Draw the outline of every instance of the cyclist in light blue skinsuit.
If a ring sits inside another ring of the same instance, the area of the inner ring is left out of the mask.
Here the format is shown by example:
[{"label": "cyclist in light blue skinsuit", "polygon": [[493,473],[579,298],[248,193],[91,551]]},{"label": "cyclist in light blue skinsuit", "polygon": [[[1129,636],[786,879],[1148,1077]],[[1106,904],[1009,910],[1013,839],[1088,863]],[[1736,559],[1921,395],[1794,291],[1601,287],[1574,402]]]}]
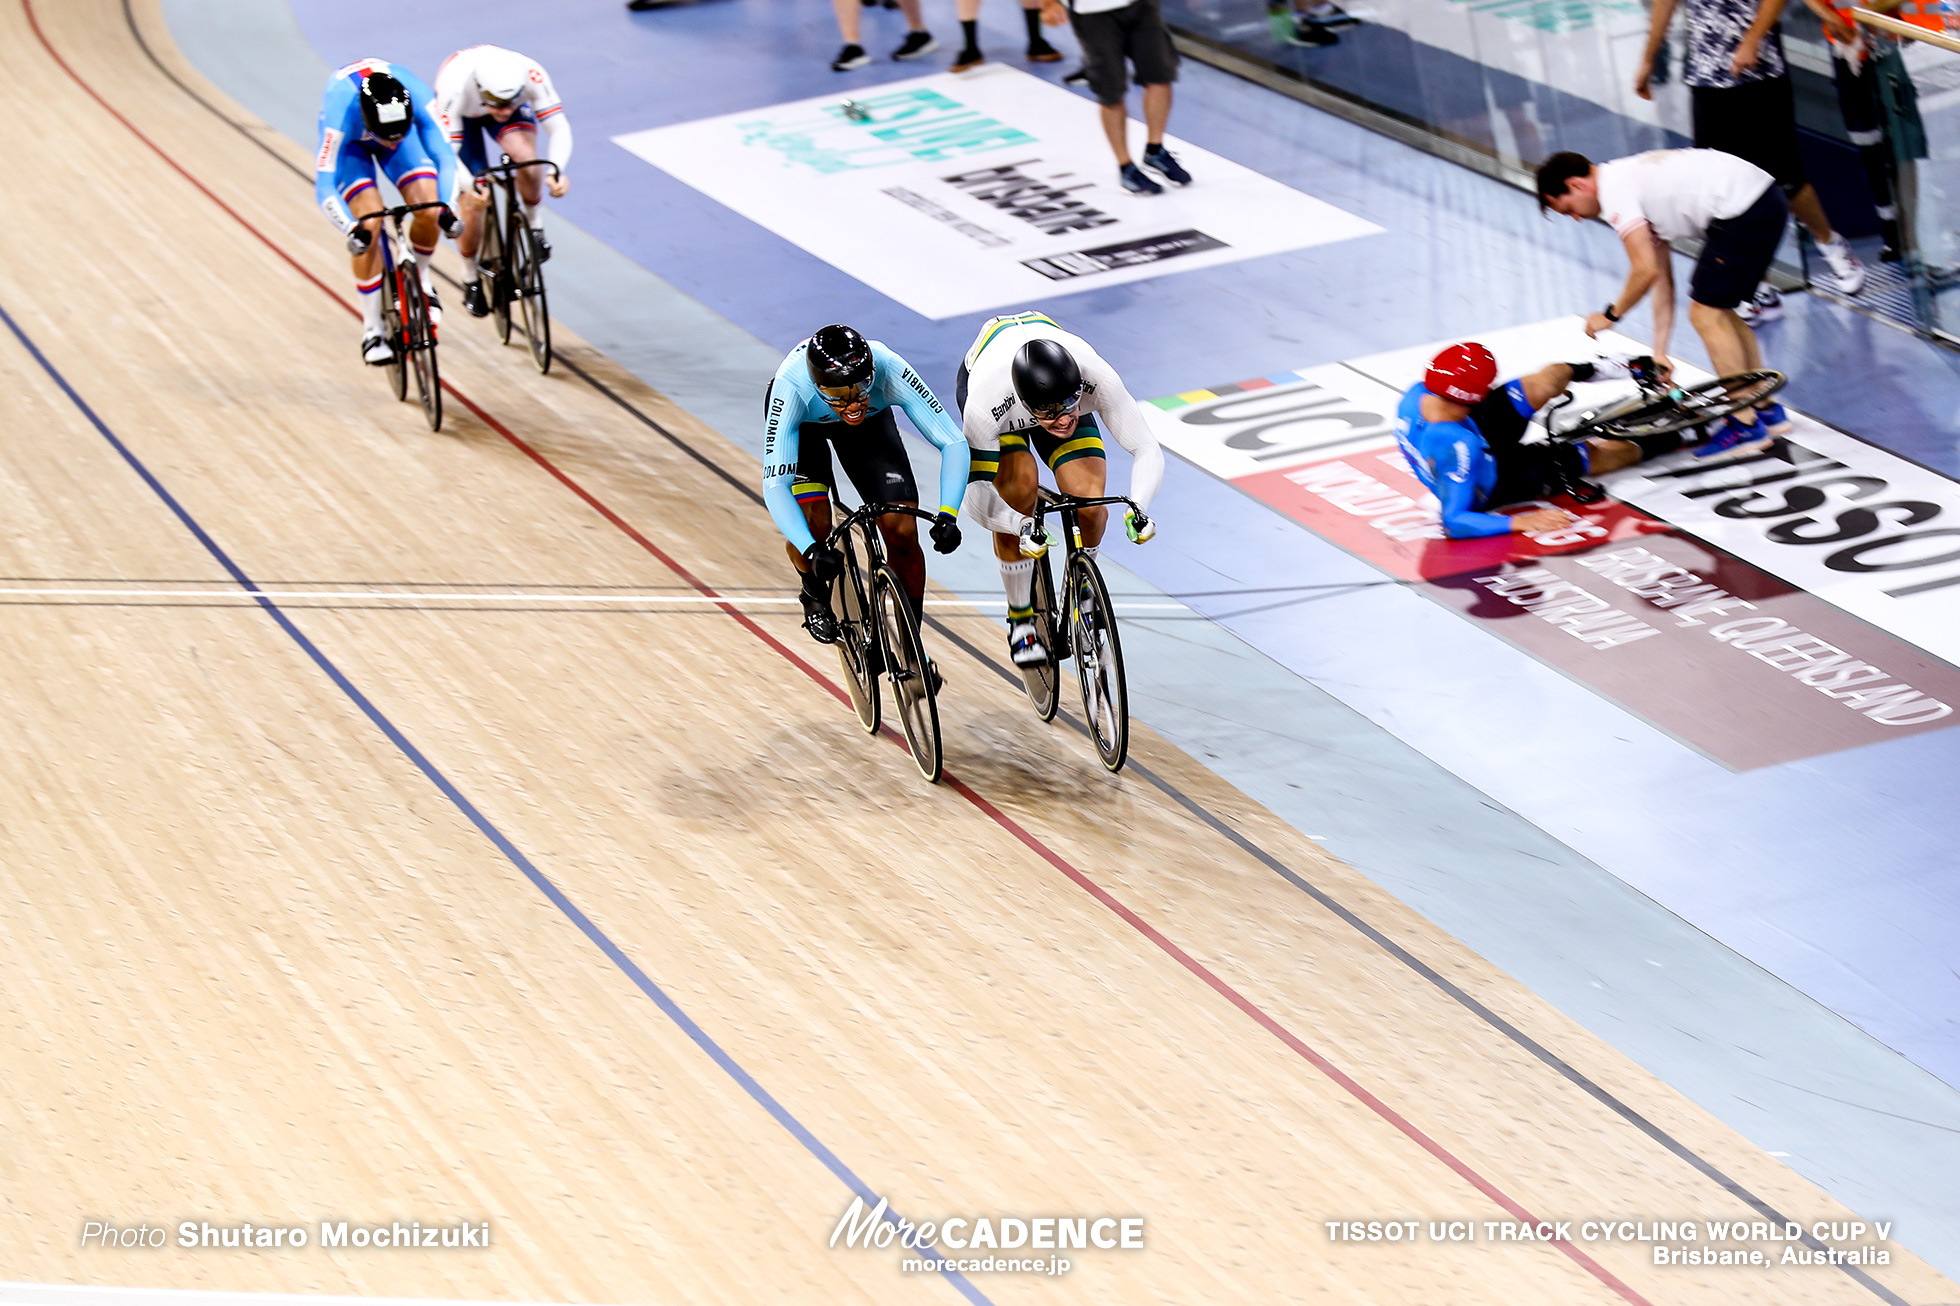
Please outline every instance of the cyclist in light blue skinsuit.
[{"label": "cyclist in light blue skinsuit", "polygon": [[[799,574],[806,629],[820,642],[834,642],[838,629],[829,604],[829,585],[841,571],[842,559],[821,542],[831,528],[830,494],[836,483],[831,449],[863,501],[917,505],[918,493],[892,410],[902,407],[914,425],[940,452],[940,505],[930,533],[936,552],[951,553],[961,539],[956,517],[969,479],[969,449],[959,425],[905,360],[879,342],[869,342],[848,326],[827,326],[789,352],[765,394],[764,498]],[[926,571],[914,516],[887,513],[878,520],[888,557],[907,592],[916,618],[922,607]]]},{"label": "cyclist in light blue skinsuit", "polygon": [[[357,219],[383,210],[376,175],[377,162],[409,204],[452,201],[457,179],[457,157],[433,111],[433,90],[406,68],[383,60],[365,59],[335,71],[327,81],[319,117],[320,143],[316,157],[316,196],[323,210],[348,239],[363,324],[362,358],[373,365],[392,362],[395,348],[384,336],[382,322],[382,260],[376,242],[376,224]],[[441,320],[432,261],[440,230],[461,230],[460,220],[448,207],[414,213],[409,226],[409,242],[417,254],[433,321]]]}]

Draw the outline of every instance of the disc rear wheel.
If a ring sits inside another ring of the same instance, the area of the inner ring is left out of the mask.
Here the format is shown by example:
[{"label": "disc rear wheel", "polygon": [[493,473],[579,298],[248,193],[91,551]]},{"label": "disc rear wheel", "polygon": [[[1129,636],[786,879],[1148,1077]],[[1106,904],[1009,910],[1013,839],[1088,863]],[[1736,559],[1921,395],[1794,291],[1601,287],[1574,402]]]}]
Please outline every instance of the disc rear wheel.
[{"label": "disc rear wheel", "polygon": [[933,671],[923,651],[919,630],[909,601],[895,573],[882,564],[873,571],[873,600],[895,705],[907,742],[919,771],[929,783],[940,779],[943,759]]}]

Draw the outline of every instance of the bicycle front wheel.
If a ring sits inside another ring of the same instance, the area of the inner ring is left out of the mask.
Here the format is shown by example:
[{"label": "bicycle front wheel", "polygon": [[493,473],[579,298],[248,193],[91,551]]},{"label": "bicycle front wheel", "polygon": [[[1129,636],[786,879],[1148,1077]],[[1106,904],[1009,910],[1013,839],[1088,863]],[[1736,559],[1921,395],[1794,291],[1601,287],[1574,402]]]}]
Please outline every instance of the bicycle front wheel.
[{"label": "bicycle front wheel", "polygon": [[875,734],[881,721],[881,706],[875,665],[876,637],[869,615],[863,573],[860,569],[853,535],[847,533],[840,547],[846,561],[844,571],[832,585],[831,605],[839,627],[837,651],[848,695],[865,732]]},{"label": "bicycle front wheel", "polygon": [[551,361],[550,323],[542,267],[536,255],[535,238],[529,226],[520,219],[517,225],[519,234],[512,244],[519,252],[515,260],[515,292],[519,299],[523,325],[534,365],[540,373],[548,373]]},{"label": "bicycle front wheel", "polygon": [[436,360],[435,332],[426,295],[421,284],[419,268],[411,268],[403,278],[404,296],[404,334],[408,342],[410,364],[415,376],[417,392],[425,417],[432,432],[440,430],[442,418],[441,392]]},{"label": "bicycle front wheel", "polygon": [[1070,557],[1065,575],[1067,623],[1082,695],[1084,715],[1104,767],[1112,773],[1119,771],[1126,761],[1129,738],[1126,679],[1115,617],[1104,580],[1094,561],[1079,552]]},{"label": "bicycle front wheel", "polygon": [[940,779],[943,761],[934,676],[923,650],[919,629],[906,594],[894,571],[880,563],[872,572],[873,600],[894,701],[908,745],[919,771],[929,783]]},{"label": "bicycle front wheel", "polygon": [[1063,656],[1058,637],[1060,631],[1049,560],[1045,555],[1036,562],[1032,576],[1032,598],[1036,631],[1047,653],[1046,660],[1038,664],[1018,667],[1031,703],[1040,719],[1045,722],[1053,721],[1059,707],[1060,663]]}]

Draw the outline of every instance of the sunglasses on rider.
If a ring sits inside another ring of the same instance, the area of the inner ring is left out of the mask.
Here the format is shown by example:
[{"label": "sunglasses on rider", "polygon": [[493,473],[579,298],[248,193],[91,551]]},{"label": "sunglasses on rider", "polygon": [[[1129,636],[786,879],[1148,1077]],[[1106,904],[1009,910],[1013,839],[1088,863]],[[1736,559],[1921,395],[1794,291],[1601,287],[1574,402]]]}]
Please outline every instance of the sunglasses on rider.
[{"label": "sunglasses on rider", "polygon": [[840,410],[857,406],[868,399],[870,383],[866,381],[850,385],[834,387],[818,387],[819,392],[825,400],[833,409]]},{"label": "sunglasses on rider", "polygon": [[1078,409],[1082,392],[1078,390],[1074,395],[1054,404],[1034,405],[1029,406],[1032,415],[1039,421],[1055,421],[1075,413]]}]

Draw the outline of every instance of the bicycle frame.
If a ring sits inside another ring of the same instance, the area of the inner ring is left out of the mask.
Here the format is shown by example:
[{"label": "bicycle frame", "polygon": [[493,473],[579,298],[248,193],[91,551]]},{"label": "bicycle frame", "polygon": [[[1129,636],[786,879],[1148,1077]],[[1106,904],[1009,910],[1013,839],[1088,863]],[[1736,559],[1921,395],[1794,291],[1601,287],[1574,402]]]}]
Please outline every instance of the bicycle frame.
[{"label": "bicycle frame", "polygon": [[1042,720],[1052,720],[1059,705],[1059,664],[1072,658],[1083,697],[1084,719],[1106,770],[1120,771],[1127,756],[1129,733],[1127,685],[1116,621],[1102,574],[1083,543],[1079,514],[1083,509],[1122,503],[1140,519],[1144,516],[1134,501],[1125,496],[1077,497],[1038,487],[1034,516],[1036,541],[1048,539],[1041,522],[1051,513],[1061,517],[1065,550],[1062,590],[1056,590],[1045,553],[1037,565],[1035,592],[1038,627],[1048,643],[1047,661],[1021,668],[1030,698]]},{"label": "bicycle frame", "polygon": [[378,223],[384,291],[383,318],[394,356],[387,366],[396,399],[406,399],[407,375],[412,369],[420,402],[431,430],[440,430],[442,418],[441,385],[436,353],[436,329],[428,314],[428,297],[421,280],[420,261],[403,229],[408,216],[420,211],[446,208],[441,202],[404,204],[360,216],[357,224]]},{"label": "bicycle frame", "polygon": [[[929,783],[938,780],[943,759],[936,699],[936,674],[926,654],[909,598],[889,564],[879,526],[881,517],[898,514],[930,521],[936,515],[912,505],[871,502],[846,512],[826,535],[825,546],[842,554],[843,571],[833,583],[831,604],[839,619],[838,648],[850,698],[865,731],[876,732],[881,717],[879,676],[890,679],[894,702],[912,757]],[[864,539],[865,565],[859,566],[853,536]]]},{"label": "bicycle frame", "polygon": [[562,175],[556,164],[542,158],[519,162],[504,154],[502,163],[489,167],[475,179],[475,189],[486,196],[485,224],[495,223],[498,227],[498,245],[504,257],[508,257],[510,225],[517,220],[522,210],[515,177],[529,168],[549,167],[553,181]]},{"label": "bicycle frame", "polygon": [[[408,217],[416,212],[447,207],[442,201],[394,206],[355,218],[357,224],[379,222],[383,275],[394,281],[397,301],[401,299],[401,278],[419,267],[419,260],[403,228]],[[427,340],[404,340],[395,343],[412,350],[434,348],[434,337],[432,332]]]},{"label": "bicycle frame", "polygon": [[1563,429],[1555,419],[1576,401],[1569,390],[1548,404],[1535,420],[1542,421],[1549,439],[1570,442],[1600,435],[1609,438],[1630,438],[1611,428],[1638,417],[1636,434],[1657,434],[1684,429],[1763,402],[1783,387],[1788,378],[1780,372],[1757,370],[1685,385],[1649,376],[1636,377],[1637,394],[1584,410]]},{"label": "bicycle frame", "polygon": [[488,189],[478,244],[479,265],[487,276],[487,299],[502,343],[509,344],[513,306],[517,307],[535,367],[548,373],[552,357],[547,300],[536,247],[523,216],[517,177],[529,168],[550,168],[553,180],[562,175],[554,162],[538,159],[514,162],[505,154],[502,163],[488,168],[474,180],[479,194]]}]

